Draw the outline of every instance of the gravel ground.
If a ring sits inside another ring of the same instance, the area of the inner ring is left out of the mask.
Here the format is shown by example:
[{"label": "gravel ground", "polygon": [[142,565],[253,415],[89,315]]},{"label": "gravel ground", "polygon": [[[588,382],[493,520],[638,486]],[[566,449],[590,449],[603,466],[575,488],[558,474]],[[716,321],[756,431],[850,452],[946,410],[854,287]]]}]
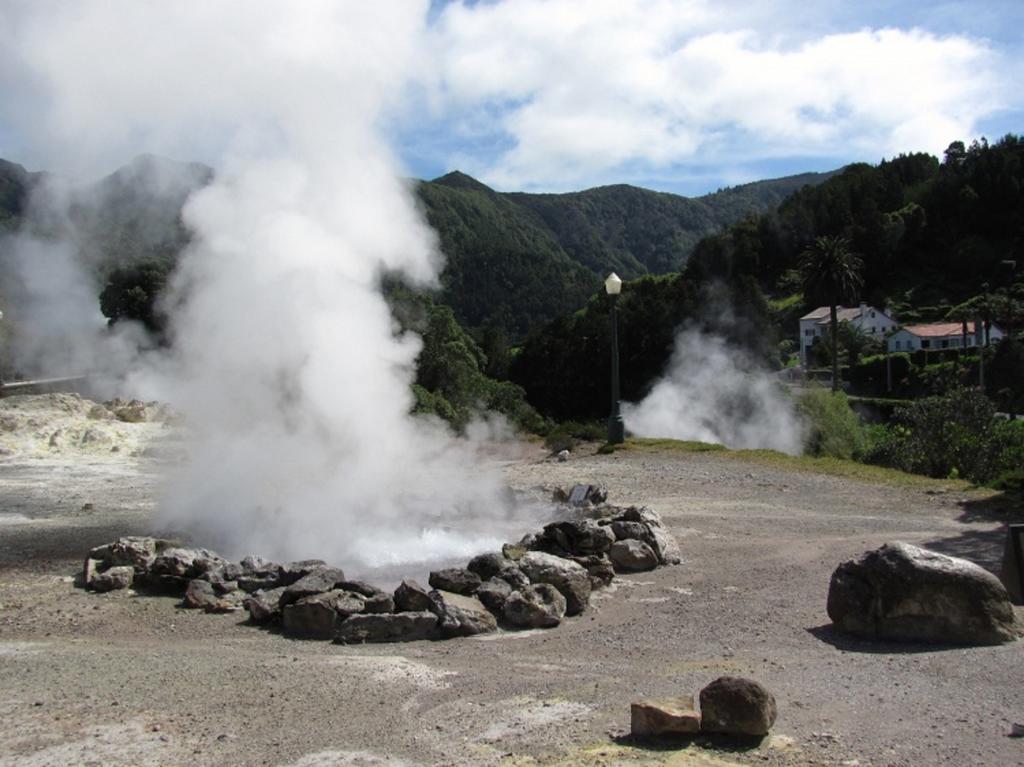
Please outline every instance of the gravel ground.
[{"label": "gravel ground", "polygon": [[[838,562],[892,539],[908,540],[998,568],[1005,521],[988,512],[982,493],[946,492],[941,483],[904,488],[772,468],[719,453],[621,452],[608,456],[579,453],[566,463],[545,461],[535,448],[519,454],[494,457],[514,488],[594,482],[608,486],[613,503],[645,503],[661,513],[683,548],[684,564],[626,578],[596,597],[591,610],[554,630],[498,634],[476,639],[353,647],[298,641],[245,625],[241,615],[215,616],[179,609],[174,599],[122,593],[90,594],[73,585],[82,556],[89,547],[125,534],[151,533],[159,467],[136,450],[134,455],[65,454],[28,460],[13,456],[0,465],[0,765],[13,765],[509,765],[1024,765],[1024,740],[1007,737],[1012,723],[1024,721],[1024,644],[972,649],[867,644],[834,635],[823,607],[830,574]],[[630,701],[692,692],[723,673],[755,677],[775,693],[780,711],[772,736],[757,744],[722,742],[635,743],[626,738]]]}]

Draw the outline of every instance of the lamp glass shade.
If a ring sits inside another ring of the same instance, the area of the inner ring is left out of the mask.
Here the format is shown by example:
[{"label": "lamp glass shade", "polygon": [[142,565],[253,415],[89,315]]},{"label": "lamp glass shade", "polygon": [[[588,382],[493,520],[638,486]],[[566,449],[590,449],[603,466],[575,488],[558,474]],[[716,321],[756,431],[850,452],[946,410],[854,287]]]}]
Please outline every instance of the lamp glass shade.
[{"label": "lamp glass shade", "polygon": [[604,284],[608,295],[617,295],[621,292],[622,280],[614,272],[609,275]]}]

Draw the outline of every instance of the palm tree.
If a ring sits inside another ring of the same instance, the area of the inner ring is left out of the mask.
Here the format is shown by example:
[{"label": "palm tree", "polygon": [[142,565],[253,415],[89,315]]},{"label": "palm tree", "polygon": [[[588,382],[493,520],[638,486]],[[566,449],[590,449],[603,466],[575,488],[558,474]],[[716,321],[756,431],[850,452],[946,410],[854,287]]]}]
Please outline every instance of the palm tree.
[{"label": "palm tree", "polygon": [[854,302],[863,283],[861,272],[864,263],[859,256],[851,251],[849,239],[839,236],[821,236],[801,254],[800,265],[805,300],[815,305],[828,305],[830,309],[830,324],[832,371],[832,392],[839,390],[838,326],[838,305],[845,302]]}]

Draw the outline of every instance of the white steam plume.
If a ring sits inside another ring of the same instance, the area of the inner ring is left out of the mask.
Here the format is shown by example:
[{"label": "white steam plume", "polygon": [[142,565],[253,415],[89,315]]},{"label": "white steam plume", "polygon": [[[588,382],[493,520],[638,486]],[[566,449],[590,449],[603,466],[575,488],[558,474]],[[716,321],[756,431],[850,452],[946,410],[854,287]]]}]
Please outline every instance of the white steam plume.
[{"label": "white steam plume", "polygon": [[667,372],[640,403],[623,403],[623,416],[627,428],[637,436],[670,438],[723,444],[731,448],[769,448],[796,455],[802,450],[802,425],[791,402],[765,372],[759,369],[743,351],[726,343],[721,337],[689,329],[678,334]]},{"label": "white steam plume", "polygon": [[[39,6],[45,10],[22,21],[21,65],[47,84],[52,102],[44,135],[64,149],[61,119],[77,127],[80,141],[104,156],[143,135],[149,150],[224,144],[217,177],[186,204],[185,219],[195,236],[172,283],[174,357],[134,379],[149,392],[160,392],[184,412],[195,437],[190,462],[173,480],[164,507],[167,523],[186,527],[233,555],[250,551],[281,558],[318,557],[362,567],[467,555],[502,541],[515,527],[529,528],[531,520],[514,519],[497,477],[479,469],[466,445],[454,441],[439,423],[409,418],[410,386],[419,338],[398,334],[378,285],[382,271],[399,271],[420,284],[435,281],[440,264],[434,237],[419,216],[391,153],[379,136],[379,123],[421,67],[418,48],[427,2],[382,5],[357,2],[258,3],[247,2],[118,2]],[[96,91],[112,94],[101,110],[92,101]],[[107,37],[125,45],[115,56],[106,48]]]}]

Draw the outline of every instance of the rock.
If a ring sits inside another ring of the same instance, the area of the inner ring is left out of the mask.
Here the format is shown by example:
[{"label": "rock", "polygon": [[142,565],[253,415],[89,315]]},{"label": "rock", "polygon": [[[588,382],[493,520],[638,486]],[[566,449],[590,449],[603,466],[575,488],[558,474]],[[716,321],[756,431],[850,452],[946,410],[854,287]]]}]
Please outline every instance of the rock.
[{"label": "rock", "polygon": [[694,734],[701,731],[701,716],[695,709],[693,695],[685,695],[679,697],[662,700],[647,700],[631,704],[631,736],[652,736]]},{"label": "rock", "polygon": [[434,613],[427,611],[419,612],[403,612],[385,615],[379,614],[355,614],[350,616],[341,623],[336,632],[335,641],[342,643],[387,642],[400,642],[439,639],[440,634],[438,617]]},{"label": "rock", "polygon": [[498,578],[492,578],[483,582],[474,595],[484,604],[487,609],[496,615],[501,615],[503,611],[505,601],[514,589],[505,581]]},{"label": "rock", "polygon": [[640,538],[650,546],[657,556],[660,563],[664,565],[670,565],[679,564],[682,560],[678,545],[674,538],[665,528],[659,515],[651,509],[644,507],[628,507],[612,521],[638,522],[644,524],[648,531],[647,536]]},{"label": "rock", "polygon": [[336,587],[359,595],[364,598],[364,606],[363,611],[367,613],[387,613],[394,612],[395,607],[392,595],[366,582],[345,580],[337,583]]},{"label": "rock", "polygon": [[316,570],[326,568],[327,564],[323,560],[315,559],[309,559],[287,563],[279,566],[280,585],[285,586],[291,585],[302,578]]},{"label": "rock", "polygon": [[475,573],[463,568],[447,568],[429,573],[428,584],[435,589],[463,595],[473,595],[481,583],[481,577]]},{"label": "rock", "polygon": [[557,453],[557,458],[559,462],[564,462],[568,461],[570,455],[568,449],[563,449]]},{"label": "rock", "polygon": [[396,612],[414,612],[431,611],[434,605],[427,590],[414,580],[403,580],[394,592],[394,603]]},{"label": "rock", "polygon": [[634,539],[623,539],[615,542],[611,547],[610,558],[617,572],[635,572],[648,571],[656,568],[660,561],[650,546],[640,540]]},{"label": "rock", "polygon": [[291,587],[287,587],[282,596],[282,623],[285,634],[292,637],[316,639],[333,639],[339,624],[351,615],[360,612],[363,608],[363,599],[357,595],[343,590],[334,590],[305,596],[292,603],[283,603]]},{"label": "rock", "polygon": [[773,695],[757,681],[736,677],[720,677],[702,689],[699,696],[701,712],[701,728],[703,732],[743,736],[761,737],[767,734],[777,718],[777,706]]},{"label": "rock", "polygon": [[566,612],[566,599],[555,587],[547,583],[539,583],[528,586],[521,590],[513,592],[504,600],[503,615],[509,625],[526,628],[547,628],[559,625]]},{"label": "rock", "polygon": [[[555,494],[556,502],[563,502],[575,506],[582,506],[588,504],[598,505],[605,502],[607,498],[607,490],[600,486],[585,484],[576,484],[568,492],[560,490]],[[560,497],[565,500],[559,500]]]},{"label": "rock", "polygon": [[157,539],[150,537],[129,536],[120,538],[115,542],[93,549],[89,554],[89,558],[98,559],[108,567],[130,565],[138,572],[146,572],[157,555],[159,544]]},{"label": "rock", "polygon": [[620,520],[611,522],[610,527],[617,541],[622,540],[634,539],[645,541],[650,537],[650,531],[649,527],[641,522]]},{"label": "rock", "polygon": [[567,601],[566,614],[572,616],[583,612],[589,602],[591,587],[589,575],[585,569],[575,562],[542,552],[532,551],[524,555],[520,562],[520,567],[532,583],[549,583],[561,592]]},{"label": "rock", "polygon": [[252,622],[260,624],[281,622],[282,613],[280,599],[285,590],[285,586],[266,591],[259,591],[246,597],[243,604],[248,613]]},{"label": "rock", "polygon": [[561,556],[565,554],[578,556],[599,555],[607,553],[615,539],[613,532],[606,527],[598,525],[594,520],[584,519],[552,523],[545,526],[535,542],[532,548]]},{"label": "rock", "polygon": [[244,594],[238,590],[221,594],[216,589],[209,581],[197,578],[190,581],[186,589],[183,599],[183,606],[192,609],[201,609],[209,613],[224,613],[243,609]]},{"label": "rock", "polygon": [[160,553],[151,563],[148,571],[150,575],[192,579],[225,564],[224,560],[214,553],[205,549],[175,548],[168,548]]},{"label": "rock", "polygon": [[609,585],[614,578],[615,570],[611,561],[607,556],[592,556],[582,557],[571,557],[571,560],[583,567],[587,572],[590,578],[592,591],[600,589]]},{"label": "rock", "polygon": [[1005,588],[993,574],[968,561],[943,555],[902,542],[893,542],[841,564],[832,575],[827,602],[828,615],[840,631],[872,639],[949,644],[990,645],[1018,639],[1020,630]]},{"label": "rock", "polygon": [[335,585],[346,580],[344,573],[341,569],[323,566],[316,568],[287,587],[281,597],[282,608],[286,605],[307,597],[335,590]]},{"label": "rock", "polygon": [[239,590],[239,583],[237,579],[231,579],[239,577],[235,574],[234,570],[226,566],[221,566],[202,574],[199,578],[210,583],[218,594],[226,594]]},{"label": "rock", "polygon": [[473,597],[435,590],[429,593],[432,603],[432,611],[438,618],[442,638],[449,638],[493,632],[497,629],[496,619],[486,608],[480,600]]},{"label": "rock", "polygon": [[82,583],[87,586],[91,585],[92,582],[99,571],[102,561],[91,557],[87,557],[84,564],[83,568]]},{"label": "rock", "polygon": [[492,578],[509,569],[517,569],[515,563],[503,554],[491,552],[478,555],[472,558],[468,564],[466,569],[471,572],[477,574],[482,582]]},{"label": "rock", "polygon": [[111,567],[103,572],[95,573],[89,584],[91,588],[97,591],[104,592],[127,588],[132,585],[135,575],[135,571],[133,567],[129,565]]}]

